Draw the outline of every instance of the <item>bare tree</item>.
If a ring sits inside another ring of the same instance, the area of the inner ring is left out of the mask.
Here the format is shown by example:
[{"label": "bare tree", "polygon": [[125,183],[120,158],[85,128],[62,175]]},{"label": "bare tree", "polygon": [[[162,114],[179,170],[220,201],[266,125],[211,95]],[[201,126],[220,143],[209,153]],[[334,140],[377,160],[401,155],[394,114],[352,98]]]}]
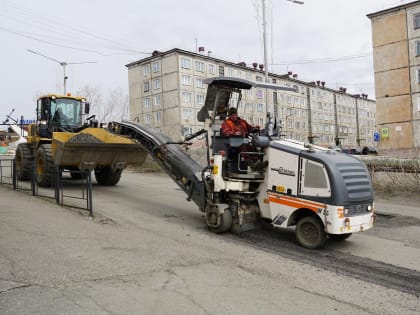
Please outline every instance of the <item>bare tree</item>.
[{"label": "bare tree", "polygon": [[129,118],[129,106],[128,95],[124,92],[122,88],[117,88],[109,90],[108,97],[106,103],[106,107],[109,113],[108,120],[116,120],[118,121]]},{"label": "bare tree", "polygon": [[98,119],[100,118],[99,115],[99,110],[102,105],[103,101],[103,94],[101,89],[98,85],[94,87],[89,85],[85,85],[76,92],[77,96],[85,97],[86,99],[90,104],[90,113],[95,114],[96,114]]},{"label": "bare tree", "polygon": [[127,119],[129,116],[129,106],[128,95],[124,92],[122,88],[115,88],[109,90],[106,96],[105,95],[100,87],[94,87],[86,85],[77,91],[78,95],[85,97],[90,102],[91,106],[91,113],[96,115],[98,121],[102,123],[111,121],[112,120],[118,120]]}]

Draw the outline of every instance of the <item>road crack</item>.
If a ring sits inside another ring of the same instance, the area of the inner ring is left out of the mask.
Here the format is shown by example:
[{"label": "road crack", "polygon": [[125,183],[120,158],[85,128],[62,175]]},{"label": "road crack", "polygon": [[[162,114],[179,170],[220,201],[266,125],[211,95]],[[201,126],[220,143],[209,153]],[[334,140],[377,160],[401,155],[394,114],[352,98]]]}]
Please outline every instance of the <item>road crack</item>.
[{"label": "road crack", "polygon": [[24,288],[32,287],[34,285],[30,284],[23,284],[23,285],[12,287],[4,290],[0,290],[0,294],[6,293],[11,291],[18,290]]}]

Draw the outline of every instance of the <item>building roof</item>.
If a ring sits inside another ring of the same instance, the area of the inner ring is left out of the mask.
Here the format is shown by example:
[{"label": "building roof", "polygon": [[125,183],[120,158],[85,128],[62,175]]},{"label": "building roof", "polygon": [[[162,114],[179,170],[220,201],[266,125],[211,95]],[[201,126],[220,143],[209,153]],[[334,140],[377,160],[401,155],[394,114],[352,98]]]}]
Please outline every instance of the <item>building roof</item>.
[{"label": "building roof", "polygon": [[394,7],[376,12],[369,14],[367,14],[367,17],[371,19],[379,16],[388,14],[402,10],[420,5],[420,1],[414,1],[409,3],[408,3]]},{"label": "building roof", "polygon": [[[264,76],[265,74],[264,70],[252,67],[248,67],[245,62],[235,63],[205,55],[206,54],[201,54],[176,48],[175,48],[162,52],[157,50],[153,51],[151,56],[135,61],[125,65],[128,68],[146,63],[151,61],[158,57],[161,57],[175,53],[178,53],[195,57],[199,57],[205,59],[210,60],[214,62],[241,68],[247,70],[257,72]],[[312,81],[308,82],[297,79],[292,77],[288,74],[282,74],[269,73],[267,74],[273,78],[280,79],[285,79],[291,82],[295,82],[295,83],[313,87],[318,88],[332,92],[337,92],[347,96],[359,98],[361,96],[357,94],[354,95],[344,92],[346,91],[337,90],[323,86],[319,85],[320,81]],[[370,101],[374,101],[374,100],[367,98],[367,94],[365,99]]]},{"label": "building roof", "polygon": [[[175,48],[162,52],[157,50],[153,51],[151,56],[147,57],[131,63],[125,65],[127,68],[145,63],[150,61],[158,57],[162,57],[174,53],[179,53],[192,56],[193,57],[198,57],[209,60],[233,66],[255,71],[262,74],[266,73],[262,70],[256,69],[252,67],[247,67],[245,62],[236,63],[220,59],[209,56],[206,55],[184,50],[178,48]],[[285,78],[289,78],[288,74],[281,75],[272,73],[268,75]]]}]

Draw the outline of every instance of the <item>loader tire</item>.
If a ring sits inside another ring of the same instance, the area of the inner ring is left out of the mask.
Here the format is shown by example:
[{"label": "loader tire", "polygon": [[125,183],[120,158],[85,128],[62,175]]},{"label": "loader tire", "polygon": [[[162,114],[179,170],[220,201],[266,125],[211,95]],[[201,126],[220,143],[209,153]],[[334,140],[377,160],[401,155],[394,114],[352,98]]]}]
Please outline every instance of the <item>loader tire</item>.
[{"label": "loader tire", "polygon": [[51,150],[51,144],[43,144],[38,148],[36,160],[37,163],[36,168],[36,180],[39,186],[44,187],[51,187],[53,182],[53,171],[54,165]]},{"label": "loader tire", "polygon": [[94,171],[96,180],[99,185],[107,186],[111,186],[116,185],[119,181],[121,177],[122,171],[122,169],[112,170],[111,166],[107,166],[103,167],[96,167]]},{"label": "loader tire", "polygon": [[298,243],[303,247],[310,249],[314,249],[322,247],[326,241],[326,235],[323,224],[317,217],[311,216],[302,217],[298,222],[296,226],[295,232]]},{"label": "loader tire", "polygon": [[29,144],[25,143],[20,143],[22,144],[19,144],[16,150],[15,158],[16,166],[16,171],[17,179],[22,181],[26,181],[31,179],[32,169],[32,162],[33,158],[31,146]]}]

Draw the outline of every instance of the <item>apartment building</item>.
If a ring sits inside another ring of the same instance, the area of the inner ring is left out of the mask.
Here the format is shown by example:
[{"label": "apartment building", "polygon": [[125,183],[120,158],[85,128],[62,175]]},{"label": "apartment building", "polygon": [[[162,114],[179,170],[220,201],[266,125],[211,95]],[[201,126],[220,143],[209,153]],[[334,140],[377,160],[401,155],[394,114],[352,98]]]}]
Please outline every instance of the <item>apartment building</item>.
[{"label": "apartment building", "polygon": [[377,100],[377,121],[378,127],[381,132],[381,139],[379,147],[381,153],[391,156],[420,158],[420,1],[414,1],[409,3],[367,15],[371,21],[374,62],[376,96]]},{"label": "apartment building", "polygon": [[[290,73],[283,75],[269,73],[269,82],[277,85],[296,88],[296,92],[255,88],[244,92],[238,108],[239,115],[252,124],[264,126],[269,112],[281,121],[282,133],[285,137],[326,146],[334,146],[338,144],[350,147],[375,145],[373,134],[376,130],[375,115],[375,102],[367,98],[367,95],[351,95],[346,93],[346,89],[335,90],[325,87],[325,81],[307,82],[299,80],[297,74]],[[205,102],[206,85],[202,82],[206,78],[219,76],[236,77],[252,81],[265,81],[264,67],[256,63],[247,66],[244,62],[234,63],[212,57],[175,48],[164,52],[155,51],[151,56],[126,65],[128,69],[130,108],[131,119],[139,121],[157,128],[174,139],[179,139],[202,128],[195,116]],[[232,105],[237,102],[233,100]]]}]

